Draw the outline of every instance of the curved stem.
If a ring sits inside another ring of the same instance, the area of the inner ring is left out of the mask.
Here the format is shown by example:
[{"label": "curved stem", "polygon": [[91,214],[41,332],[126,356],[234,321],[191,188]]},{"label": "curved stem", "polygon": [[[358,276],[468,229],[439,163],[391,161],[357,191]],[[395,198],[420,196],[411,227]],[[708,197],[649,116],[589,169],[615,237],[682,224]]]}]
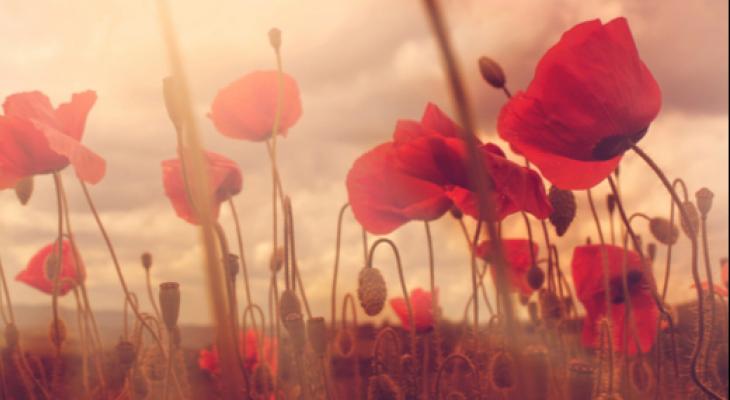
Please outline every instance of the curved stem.
[{"label": "curved stem", "polygon": [[392,250],[395,257],[397,270],[399,275],[400,283],[404,298],[407,307],[409,323],[409,328],[411,340],[411,352],[415,353],[416,335],[416,330],[412,306],[407,288],[405,282],[400,255],[396,245],[390,240],[386,238],[380,238],[374,242],[370,249],[367,266],[368,268],[372,268],[372,263],[374,252],[380,244],[387,244]]},{"label": "curved stem", "polygon": [[[58,307],[58,296],[60,277],[62,273],[63,251],[63,202],[60,187],[60,178],[57,172],[53,172],[53,178],[55,186],[57,203],[58,222],[57,243],[56,241],[57,250],[55,250],[56,256],[56,262],[54,266],[55,269],[53,277],[52,303],[53,319],[53,326],[55,337],[60,338],[59,318]],[[61,340],[54,340],[53,342],[56,353],[56,359],[60,358],[61,352]]]},{"label": "curved stem", "polygon": [[[294,228],[294,223],[293,212],[290,200],[287,196],[285,199],[285,217],[287,221],[287,229],[285,233],[287,235],[290,246],[289,249],[291,257],[293,281],[295,280],[298,285],[308,318],[311,319],[312,315],[308,300],[307,299],[305,288],[302,281],[301,275],[298,269],[298,264],[296,254],[296,250]],[[294,287],[293,283],[292,287]]]},{"label": "curved stem", "polygon": [[336,297],[337,282],[340,258],[342,223],[344,214],[350,203],[345,203],[340,209],[338,214],[336,235],[335,248],[335,257],[333,271],[332,285],[330,301],[331,303],[331,329],[333,333],[335,331],[336,309],[337,302]]},{"label": "curved stem", "polygon": [[440,399],[441,395],[440,390],[441,378],[446,366],[452,361],[458,359],[462,360],[468,367],[473,377],[472,382],[479,388],[480,383],[478,370],[474,364],[469,358],[462,354],[457,353],[453,353],[446,358],[439,369],[436,377],[434,399]]},{"label": "curved stem", "polygon": [[239,253],[240,266],[241,266],[247,304],[248,305],[252,304],[251,294],[248,273],[244,250],[241,227],[237,211],[234,203],[232,197],[229,197],[228,201],[234,223]]}]

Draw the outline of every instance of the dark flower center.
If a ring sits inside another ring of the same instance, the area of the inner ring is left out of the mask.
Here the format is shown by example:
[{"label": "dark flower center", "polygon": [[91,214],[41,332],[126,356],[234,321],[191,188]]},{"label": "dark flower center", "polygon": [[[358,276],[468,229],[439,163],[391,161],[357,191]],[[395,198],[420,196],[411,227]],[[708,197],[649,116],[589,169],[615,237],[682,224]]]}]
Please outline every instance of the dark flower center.
[{"label": "dark flower center", "polygon": [[[609,285],[611,302],[616,305],[624,303],[626,299],[624,291],[622,277],[617,277],[610,280]],[[642,282],[643,274],[639,271],[629,271],[627,274],[628,295],[630,296],[632,291]]]},{"label": "dark flower center", "polygon": [[616,135],[605,137],[599,141],[593,149],[592,154],[594,160],[601,161],[609,160],[623,153],[641,140],[645,135],[648,129],[646,128],[634,134],[626,135]]}]

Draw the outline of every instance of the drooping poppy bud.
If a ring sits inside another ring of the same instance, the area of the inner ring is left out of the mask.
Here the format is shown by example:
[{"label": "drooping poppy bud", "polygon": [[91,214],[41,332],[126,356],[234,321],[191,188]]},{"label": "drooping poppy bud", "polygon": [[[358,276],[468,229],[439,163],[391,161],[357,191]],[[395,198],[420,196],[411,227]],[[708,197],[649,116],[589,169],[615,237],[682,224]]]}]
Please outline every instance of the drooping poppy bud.
[{"label": "drooping poppy bud", "polygon": [[616,202],[616,197],[612,194],[608,194],[606,200],[608,212],[612,215],[615,210]]},{"label": "drooping poppy bud", "polygon": [[358,276],[358,287],[357,294],[361,305],[366,314],[370,316],[375,316],[381,312],[385,304],[387,297],[387,287],[384,278],[378,269],[374,268],[364,267],[360,272]]},{"label": "drooping poppy bud", "polygon": [[270,259],[270,271],[275,273],[281,269],[284,264],[286,255],[284,248],[280,246],[271,254]]},{"label": "drooping poppy bud", "polygon": [[495,88],[501,89],[505,86],[506,80],[505,75],[502,68],[497,62],[490,58],[485,56],[481,56],[478,61],[480,73],[485,81]]},{"label": "drooping poppy bud", "polygon": [[662,218],[655,217],[651,219],[649,224],[650,230],[654,237],[661,243],[667,245],[674,245],[677,241],[679,236],[679,232],[675,225],[671,224],[669,220]]},{"label": "drooping poppy bud", "polygon": [[152,255],[148,252],[144,252],[141,256],[141,262],[144,269],[149,270],[152,266],[153,260]]},{"label": "drooping poppy bud", "polygon": [[562,190],[553,185],[549,190],[548,197],[553,210],[549,217],[549,220],[556,230],[557,236],[562,236],[567,230],[576,215],[576,203],[575,198],[572,192],[568,190]]},{"label": "drooping poppy bud", "polygon": [[179,315],[181,294],[180,293],[179,283],[175,282],[164,282],[159,285],[159,299],[160,309],[165,326],[169,330],[173,330],[177,323]]},{"label": "drooping poppy bud", "polygon": [[533,290],[537,290],[541,288],[543,284],[545,279],[545,275],[543,271],[536,266],[532,266],[527,272],[526,278],[529,285]]}]

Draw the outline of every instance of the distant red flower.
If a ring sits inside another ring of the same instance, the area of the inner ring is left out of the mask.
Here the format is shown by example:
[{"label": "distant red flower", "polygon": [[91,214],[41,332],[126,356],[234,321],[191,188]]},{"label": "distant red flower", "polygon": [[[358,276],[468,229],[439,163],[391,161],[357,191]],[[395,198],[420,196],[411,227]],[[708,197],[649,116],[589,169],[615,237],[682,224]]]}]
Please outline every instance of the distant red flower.
[{"label": "distant red flower", "polygon": [[[465,143],[460,134],[461,129],[433,104],[428,104],[421,121],[399,121],[394,132],[394,140],[380,145],[359,157],[354,163],[347,176],[348,197],[356,218],[370,233],[386,235],[410,220],[435,220],[454,206],[477,219],[478,211],[476,188],[471,181],[469,171],[469,159]],[[494,144],[480,145],[481,162],[492,173],[491,177],[497,218],[501,219],[519,210],[525,210],[540,218],[546,218],[551,210],[540,176],[535,172],[507,160],[501,150]]]},{"label": "distant red flower", "polygon": [[723,285],[724,283],[725,288],[728,288],[728,275],[729,277],[728,268],[728,260],[724,259],[722,263],[721,272],[721,278]]},{"label": "distant red flower", "polygon": [[96,92],[88,91],[74,94],[70,102],[61,104],[54,109],[47,96],[39,91],[13,94],[7,97],[3,105],[5,115],[0,117],[0,189],[11,187],[20,179],[37,174],[44,174],[60,171],[70,163],[80,178],[89,183],[98,183],[105,174],[105,160],[81,144],[86,120],[88,113],[96,101]]},{"label": "distant red flower", "polygon": [[[410,299],[416,332],[421,333],[425,333],[431,331],[434,325],[433,304],[433,298],[432,293],[419,288],[411,290]],[[394,311],[401,321],[404,330],[410,330],[410,326],[408,312],[406,302],[404,298],[400,297],[391,299],[389,303]],[[439,294],[436,290],[436,296]]]},{"label": "distant red flower", "polygon": [[[57,242],[55,241],[41,249],[31,258],[25,269],[21,271],[17,274],[15,279],[48,294],[53,294],[55,272],[58,270],[57,262],[58,250]],[[75,287],[79,281],[83,279],[84,273],[82,265],[77,265],[73,250],[71,245],[67,240],[63,240],[61,247],[61,264],[58,289],[58,293],[61,297]]]},{"label": "distant red flower", "polygon": [[[534,290],[530,286],[527,279],[527,272],[533,265],[531,257],[529,241],[524,239],[504,239],[501,241],[505,259],[508,266],[507,273],[507,278],[512,289],[526,296],[530,296]],[[489,241],[483,241],[476,249],[477,255],[487,261],[491,260],[491,245]],[[535,256],[538,252],[538,245],[533,242],[532,245]],[[496,272],[495,268],[490,268],[493,279],[496,279]]]},{"label": "distant red flower", "polygon": [[[248,74],[233,82],[219,91],[213,102],[209,116],[220,133],[233,138],[254,141],[264,141],[271,137],[277,110],[277,102],[279,91],[279,84],[278,71],[257,71]],[[279,134],[286,135],[287,130],[297,122],[302,112],[298,86],[295,80],[287,74],[282,74],[281,111],[278,129]]]},{"label": "distant red flower", "polygon": [[598,20],[584,22],[565,32],[559,42],[547,51],[537,66],[534,78],[526,91],[517,93],[504,107],[499,115],[498,128],[501,137],[510,143],[515,151],[524,155],[541,170],[543,176],[561,189],[587,189],[599,183],[615,169],[628,145],[640,141],[662,106],[660,89],[649,70],[640,58],[625,18],[617,18],[604,25]]},{"label": "distant red flower", "polygon": [[[255,330],[248,329],[244,338],[243,332],[240,332],[239,341],[246,340],[246,350],[243,359],[245,368],[251,373],[260,361],[257,349],[257,340],[258,336]],[[200,369],[207,372],[212,375],[217,376],[220,374],[220,366],[219,355],[215,346],[209,348],[205,348],[200,350],[198,357],[198,365]],[[271,372],[274,376],[277,370],[278,348],[276,339],[265,336],[262,344],[263,357]]]},{"label": "distant red flower", "polygon": [[[638,351],[632,330],[625,332],[626,302],[630,300],[641,352],[648,352],[654,343],[657,331],[658,309],[651,293],[651,272],[644,265],[639,254],[616,246],[604,245],[608,262],[611,308],[612,333],[615,351],[622,352],[632,355]],[[577,296],[584,306],[587,313],[583,323],[582,341],[586,346],[597,347],[600,336],[599,322],[607,315],[606,307],[601,245],[586,245],[574,248],[572,264],[572,275]],[[624,261],[626,265],[629,299],[624,297],[622,274]],[[628,341],[628,347],[624,342],[625,333]]]},{"label": "distant red flower", "polygon": [[[241,191],[243,178],[240,170],[234,161],[214,152],[205,152],[208,167],[210,191],[212,206],[212,217],[217,219],[220,204]],[[163,183],[166,195],[170,200],[178,216],[192,224],[199,224],[198,219],[188,199],[183,173],[182,164],[178,158],[162,161]]]},{"label": "distant red flower", "polygon": [[[728,295],[728,290],[724,287],[721,286],[717,284],[713,284],[715,296],[716,295],[727,297]],[[708,292],[709,294],[710,287],[709,283],[706,281],[701,282],[701,286],[704,292]],[[691,287],[692,289],[696,288],[696,284],[692,284]]]}]

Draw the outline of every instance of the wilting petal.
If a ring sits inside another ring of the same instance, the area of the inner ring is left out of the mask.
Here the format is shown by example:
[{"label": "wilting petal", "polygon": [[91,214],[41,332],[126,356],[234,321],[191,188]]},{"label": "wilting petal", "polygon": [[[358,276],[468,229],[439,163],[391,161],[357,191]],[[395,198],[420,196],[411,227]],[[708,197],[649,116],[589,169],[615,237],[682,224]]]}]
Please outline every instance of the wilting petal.
[{"label": "wilting petal", "polygon": [[[258,71],[246,75],[230,84],[218,92],[212,104],[210,116],[218,131],[224,135],[234,138],[255,141],[262,141],[267,139],[271,136],[277,111],[277,104],[279,97],[279,73],[275,71]],[[296,123],[301,115],[301,105],[298,86],[295,80],[287,74],[282,74],[281,81],[281,94],[280,117],[278,129],[279,134],[286,135],[287,130]]]},{"label": "wilting petal", "polygon": [[[54,242],[40,249],[31,259],[24,270],[20,271],[17,275],[15,279],[48,294],[52,294],[54,287],[54,272],[58,267],[57,261],[58,251],[57,242]],[[63,296],[74,287],[83,276],[82,267],[77,265],[73,250],[71,245],[67,240],[63,240],[61,248],[61,263],[58,290],[58,295]]]},{"label": "wilting petal", "polygon": [[593,152],[599,144],[605,144],[606,138],[635,142],[641,139],[661,107],[661,95],[659,87],[649,71],[640,59],[625,19],[620,18],[603,25],[597,20],[582,23],[565,33],[559,42],[545,54],[536,69],[533,81],[525,92],[518,92],[505,106],[499,115],[498,128],[501,137],[510,143],[513,148],[536,165],[547,179],[562,189],[584,189],[595,185],[611,173],[619,161],[625,146],[609,152]]},{"label": "wilting petal", "polygon": [[38,123],[35,123],[36,128],[43,132],[48,142],[50,149],[56,153],[67,158],[73,167],[78,177],[88,183],[95,184],[102,180],[105,175],[106,169],[106,165],[105,160],[95,153],[87,148],[74,138],[66,135],[50,126]]},{"label": "wilting petal", "polygon": [[[434,324],[433,305],[433,299],[431,293],[422,289],[418,288],[411,291],[410,296],[410,301],[412,309],[415,328],[418,333],[423,333],[428,332],[433,329]],[[410,330],[410,325],[408,311],[406,301],[402,298],[394,298],[389,301],[392,308],[401,321],[404,330]]]},{"label": "wilting petal", "polygon": [[[243,178],[240,169],[233,161],[219,154],[211,152],[206,152],[206,162],[208,169],[208,175],[212,218],[217,219],[221,201],[225,201],[230,197],[240,192]],[[197,214],[189,200],[185,184],[182,165],[178,158],[162,161],[163,183],[166,195],[170,200],[178,216],[192,224],[199,224]]]}]

